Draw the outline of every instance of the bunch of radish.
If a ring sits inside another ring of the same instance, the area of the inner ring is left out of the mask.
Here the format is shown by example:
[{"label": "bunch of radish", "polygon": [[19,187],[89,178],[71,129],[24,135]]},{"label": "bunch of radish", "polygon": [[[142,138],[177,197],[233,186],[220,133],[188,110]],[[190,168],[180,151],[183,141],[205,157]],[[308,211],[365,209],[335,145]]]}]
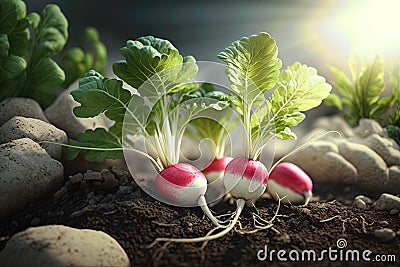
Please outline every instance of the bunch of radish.
[{"label": "bunch of radish", "polygon": [[[233,43],[217,56],[226,64],[226,73],[231,85],[228,95],[213,90],[202,92],[196,91],[199,85],[191,80],[199,70],[195,60],[192,56],[183,57],[170,42],[150,36],[142,37],[134,41],[130,41],[119,51],[126,58],[113,64],[113,72],[122,80],[105,78],[92,70],[79,82],[79,88],[71,92],[75,100],[82,104],[74,109],[75,116],[90,117],[103,113],[115,123],[108,129],[99,128],[88,130],[70,143],[72,157],[76,157],[80,152],[84,152],[87,159],[101,161],[107,158],[117,158],[123,155],[122,151],[133,151],[149,159],[158,172],[155,181],[156,197],[170,204],[181,206],[190,206],[199,205],[220,232],[192,239],[157,238],[152,245],[160,241],[183,242],[201,242],[221,237],[234,228],[244,207],[245,202],[255,200],[265,192],[269,176],[267,168],[259,159],[265,147],[276,137],[282,139],[297,138],[290,128],[300,123],[305,117],[303,112],[319,105],[329,94],[331,86],[326,83],[324,77],[318,76],[315,69],[299,63],[295,63],[280,72],[282,63],[277,57],[278,50],[274,39],[266,33],[249,36]],[[201,137],[214,139],[217,146],[213,159],[202,172],[193,165],[180,162],[181,143],[188,126],[196,128]],[[235,158],[225,157],[225,140],[230,128],[219,120],[218,115],[212,120],[203,116],[206,110],[222,115],[229,106],[233,106],[242,130],[242,154]],[[210,212],[205,196],[208,189],[216,180],[223,184],[223,192],[230,192],[236,203],[236,210],[232,219],[227,221],[220,221]],[[271,174],[271,178],[278,186],[275,193],[286,194],[281,190],[288,182],[280,182],[278,178],[282,176],[283,169],[289,169],[293,174],[299,171],[293,168],[278,166]],[[138,150],[135,143],[138,139],[144,141],[147,151]],[[124,88],[123,80],[138,91],[134,94]],[[204,131],[204,123],[210,123],[214,132]],[[305,176],[287,175],[288,179],[304,178]],[[310,185],[305,185],[302,190],[311,191]],[[307,197],[305,193],[293,191]],[[266,94],[274,88],[271,95]]]},{"label": "bunch of radish", "polygon": [[[221,237],[233,229],[238,220],[246,202],[254,200],[261,196],[265,191],[267,186],[269,175],[267,168],[259,159],[263,150],[275,136],[282,139],[297,138],[289,127],[295,126],[306,117],[302,112],[317,106],[328,96],[331,89],[323,77],[317,75],[316,70],[300,63],[296,63],[280,73],[281,62],[277,57],[277,48],[274,40],[267,33],[261,33],[235,42],[219,54],[219,58],[227,64],[226,73],[231,83],[231,100],[235,107],[241,122],[243,143],[243,155],[228,161],[224,171],[223,182],[226,189],[234,198],[237,206],[234,217],[227,224],[223,224],[211,215],[211,219],[218,228],[224,228],[221,232],[211,235],[211,233],[203,237],[187,239],[163,238],[157,238],[149,247],[160,241],[173,242],[203,242]],[[306,178],[306,174],[286,163],[281,163],[271,173],[275,186],[275,193],[284,195],[293,191],[297,194],[309,199],[311,187]],[[274,87],[276,88],[270,97],[266,98],[266,92]],[[292,179],[301,181],[294,182],[293,186],[289,185]],[[300,192],[292,187],[300,186]],[[283,188],[293,189],[292,191],[280,190]],[[289,198],[294,202],[291,194]],[[218,164],[218,159],[214,160]]]}]

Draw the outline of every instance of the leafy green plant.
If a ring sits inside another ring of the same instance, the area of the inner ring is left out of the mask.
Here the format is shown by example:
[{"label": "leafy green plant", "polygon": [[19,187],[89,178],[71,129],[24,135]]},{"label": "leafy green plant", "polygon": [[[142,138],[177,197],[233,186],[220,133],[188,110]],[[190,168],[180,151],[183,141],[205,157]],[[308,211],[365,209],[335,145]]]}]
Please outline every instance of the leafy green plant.
[{"label": "leafy green plant", "polygon": [[63,48],[67,40],[68,34],[67,30],[68,26],[68,22],[58,6],[53,4],[46,5],[41,14],[33,13],[26,15],[26,6],[24,2],[20,0],[1,0],[0,5],[0,87],[0,101],[8,97],[18,96],[31,97],[38,101],[41,105],[46,106],[50,104],[55,98],[54,90],[58,88],[63,82],[65,77],[63,71],[53,59]]},{"label": "leafy green plant", "polygon": [[[157,167],[161,170],[178,162],[183,134],[188,122],[194,118],[200,112],[209,108],[220,109],[228,103],[213,99],[208,103],[200,104],[194,101],[196,97],[188,94],[197,88],[197,84],[189,81],[197,72],[197,66],[194,58],[190,56],[183,57],[175,47],[167,40],[147,36],[139,38],[135,41],[129,40],[125,47],[121,48],[120,52],[125,59],[113,64],[113,72],[123,80],[106,78],[94,71],[89,71],[79,83],[79,88],[70,93],[81,105],[74,109],[74,114],[79,117],[92,117],[104,112],[107,117],[114,122],[110,129],[98,128],[81,133],[76,140],[72,140],[69,144],[76,147],[70,150],[69,158],[74,158],[81,152],[85,152],[85,158],[90,161],[103,161],[108,158],[122,158],[123,137],[127,134],[146,137],[146,141],[155,153],[157,158],[147,155]],[[123,88],[123,81],[138,90],[138,94],[133,94],[128,90]],[[130,125],[124,129],[128,132],[123,135],[123,123]],[[150,108],[144,102],[151,103]]]},{"label": "leafy green plant", "polygon": [[89,70],[93,69],[100,73],[100,74],[105,75],[105,66],[107,62],[107,51],[105,46],[100,40],[99,34],[97,30],[92,27],[85,28],[86,41],[90,44],[86,52],[81,47],[72,47],[67,50],[63,55],[62,62],[64,67],[65,73],[65,82],[61,85],[65,88],[69,87],[70,85],[78,79],[82,78]]},{"label": "leafy green plant", "polygon": [[[374,119],[384,124],[389,124],[388,129],[389,136],[393,137],[400,144],[400,89],[399,83],[400,73],[393,71],[390,72],[391,95],[387,96],[382,96],[387,89],[385,82],[385,76],[384,61],[378,56],[371,62],[363,61],[359,62],[354,56],[350,58],[348,63],[351,74],[351,79],[341,70],[331,66],[331,70],[335,78],[334,86],[338,89],[339,94],[332,94],[326,99],[325,103],[330,106],[334,106],[345,112],[344,117],[350,124],[357,124],[361,118],[367,118]],[[383,120],[387,117],[387,123]]]},{"label": "leafy green plant", "polygon": [[63,49],[67,41],[68,35],[68,21],[58,6],[54,4],[46,5],[41,14],[33,13],[26,15],[26,4],[21,0],[0,0],[0,101],[10,97],[29,97],[34,99],[43,107],[50,105],[56,97],[56,91],[61,87],[66,88],[92,68],[103,74],[107,55],[105,46],[100,40],[97,30],[89,26],[85,31],[86,37],[90,43],[90,47],[87,52],[77,47],[72,47],[65,52],[62,59],[64,71],[54,59]]}]

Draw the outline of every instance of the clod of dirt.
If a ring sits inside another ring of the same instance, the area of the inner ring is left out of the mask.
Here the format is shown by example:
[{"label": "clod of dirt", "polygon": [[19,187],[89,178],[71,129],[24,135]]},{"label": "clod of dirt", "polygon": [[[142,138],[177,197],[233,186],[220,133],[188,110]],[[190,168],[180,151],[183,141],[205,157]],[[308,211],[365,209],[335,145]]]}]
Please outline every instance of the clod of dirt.
[{"label": "clod of dirt", "polygon": [[384,241],[389,241],[395,238],[396,236],[396,234],[392,229],[388,228],[381,228],[383,229],[378,229],[373,232],[374,236],[378,238],[383,240]]},{"label": "clod of dirt", "polygon": [[48,225],[50,226],[32,227],[27,229],[14,235],[9,241],[4,249],[0,253],[0,265],[4,267],[25,266],[29,266],[33,267],[40,266],[130,266],[129,258],[123,249],[114,238],[103,232],[94,230],[82,229],[82,230],[60,225]]},{"label": "clod of dirt", "polygon": [[399,214],[400,211],[397,209],[391,209],[389,213],[391,215],[395,215]]}]

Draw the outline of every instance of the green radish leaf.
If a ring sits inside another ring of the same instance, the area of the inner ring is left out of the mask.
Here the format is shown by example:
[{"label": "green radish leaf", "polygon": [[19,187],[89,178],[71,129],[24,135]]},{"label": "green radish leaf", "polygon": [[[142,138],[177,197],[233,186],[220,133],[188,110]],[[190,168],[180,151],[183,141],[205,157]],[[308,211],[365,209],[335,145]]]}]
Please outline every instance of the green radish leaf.
[{"label": "green radish leaf", "polygon": [[[282,131],[288,131],[287,127],[297,126],[305,117],[305,116],[302,112],[309,110],[321,104],[322,100],[329,96],[332,87],[326,83],[325,78],[317,74],[317,70],[297,62],[281,73],[280,80],[276,89],[268,101],[268,106],[273,116],[275,130],[279,138],[279,133]],[[260,126],[261,128],[268,125],[271,125],[271,119],[267,116],[267,121],[263,120]],[[293,137],[293,134],[287,134],[283,135]]]},{"label": "green radish leaf", "polygon": [[[254,102],[258,102],[254,107],[262,105],[264,103],[262,94],[273,87],[278,80],[279,73],[282,63],[277,57],[278,51],[275,41],[271,36],[265,33],[250,36],[249,38],[245,37],[235,42],[217,56],[227,64],[226,73],[231,83],[232,89],[243,104],[250,105]],[[261,101],[255,101],[261,97]]]},{"label": "green radish leaf", "polygon": [[107,159],[117,159],[123,157],[123,153],[121,141],[120,137],[119,137],[111,133],[113,132],[112,128],[108,131],[103,128],[97,128],[94,130],[86,130],[84,133],[78,134],[77,139],[79,140],[70,140],[69,145],[74,146],[81,147],[83,148],[69,148],[68,159],[73,159],[77,157],[79,153],[84,152],[84,158],[91,162],[102,162]]},{"label": "green radish leaf", "polygon": [[[121,80],[103,78],[102,75],[94,71],[89,71],[79,83],[79,88],[71,91],[71,94],[77,102],[81,103],[81,105],[74,108],[74,114],[79,117],[93,117],[103,113],[111,120],[118,122],[123,122],[125,114],[132,97],[130,91],[123,88],[123,84]],[[122,124],[120,124],[118,128],[119,138],[121,138],[122,132]],[[139,108],[146,109],[143,101],[137,105],[144,105]],[[137,95],[136,98],[140,98]]]}]

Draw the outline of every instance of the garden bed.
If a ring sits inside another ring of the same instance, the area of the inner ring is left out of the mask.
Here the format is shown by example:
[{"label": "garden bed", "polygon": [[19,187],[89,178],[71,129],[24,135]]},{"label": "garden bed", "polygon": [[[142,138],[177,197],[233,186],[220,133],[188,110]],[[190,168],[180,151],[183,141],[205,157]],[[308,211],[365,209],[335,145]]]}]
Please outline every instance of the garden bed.
[{"label": "garden bed", "polygon": [[[269,254],[272,250],[299,251],[300,258],[302,250],[316,250],[317,259],[323,249],[337,249],[337,240],[344,238],[348,245],[341,250],[358,250],[360,254],[360,262],[339,260],[340,254],[336,253],[338,260],[330,261],[326,253],[324,262],[297,262],[298,265],[332,266],[355,265],[363,266],[367,263],[361,259],[363,250],[372,250],[371,261],[376,254],[395,255],[398,263],[400,256],[400,241],[398,236],[390,241],[383,241],[374,236],[374,230],[389,227],[395,231],[400,231],[399,215],[390,215],[388,211],[378,211],[370,207],[364,210],[353,207],[354,198],[359,192],[354,188],[316,185],[313,201],[306,207],[286,205],[281,206],[271,229],[259,231],[255,234],[238,234],[239,227],[222,238],[209,242],[202,248],[202,243],[184,244],[170,244],[164,248],[162,242],[151,248],[147,246],[158,237],[196,237],[203,236],[214,227],[211,222],[205,218],[200,208],[184,208],[169,206],[154,199],[145,193],[131,179],[128,184],[120,185],[118,191],[111,193],[90,190],[76,189],[69,191],[62,196],[46,198],[29,205],[22,211],[14,215],[0,225],[0,250],[4,247],[8,239],[14,234],[31,226],[58,224],[79,228],[86,228],[103,231],[117,240],[127,253],[133,266],[261,266],[270,265],[269,258],[261,262],[257,257],[258,252],[268,246]],[[277,208],[277,202],[267,198],[261,198],[256,204],[259,215],[267,221],[272,218]],[[252,213],[257,211],[253,208],[247,206],[240,220],[244,231],[254,229],[252,222]],[[219,214],[234,211],[234,207],[227,202],[212,208]],[[278,261],[276,251],[272,257],[275,264],[279,266],[296,265],[285,254],[288,262]],[[397,262],[387,262],[382,265],[395,266]],[[380,195],[370,195],[376,200]]]}]

